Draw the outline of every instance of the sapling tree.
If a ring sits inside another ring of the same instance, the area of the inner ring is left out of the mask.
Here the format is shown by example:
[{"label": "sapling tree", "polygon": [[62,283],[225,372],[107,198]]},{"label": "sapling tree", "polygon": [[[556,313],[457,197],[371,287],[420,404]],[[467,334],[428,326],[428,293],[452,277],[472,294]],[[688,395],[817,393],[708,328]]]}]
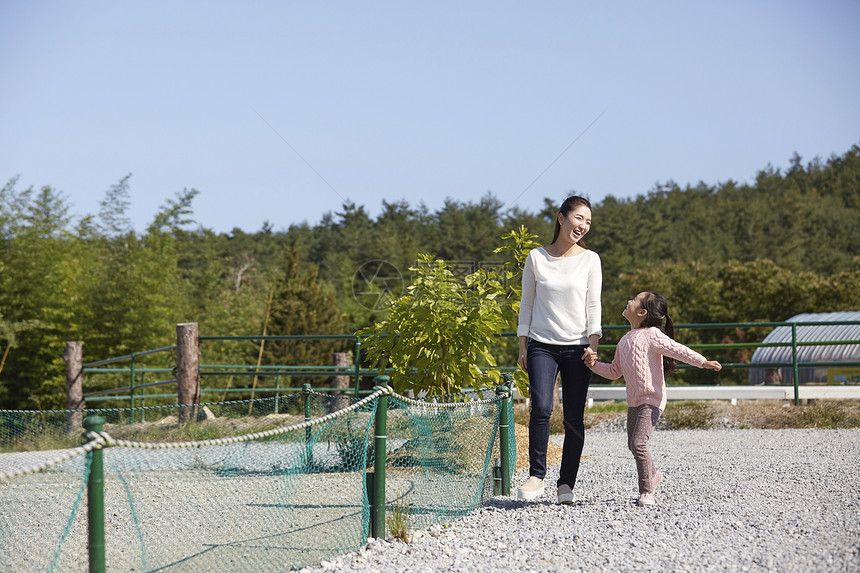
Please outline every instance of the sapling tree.
[{"label": "sapling tree", "polygon": [[[523,226],[502,236],[505,243],[493,252],[509,255],[502,265],[479,269],[462,279],[456,277],[450,269],[451,263],[420,253],[417,265],[411,268],[416,277],[403,295],[393,301],[386,317],[375,325],[358,331],[370,365],[389,375],[395,391],[402,392],[409,389],[434,395],[458,392],[465,388],[479,389],[496,386],[501,380],[497,352],[499,337],[505,330],[515,330],[520,298],[522,268],[529,250],[537,246],[527,229]],[[522,395],[527,395],[527,376],[518,369],[515,373],[515,384]]]}]

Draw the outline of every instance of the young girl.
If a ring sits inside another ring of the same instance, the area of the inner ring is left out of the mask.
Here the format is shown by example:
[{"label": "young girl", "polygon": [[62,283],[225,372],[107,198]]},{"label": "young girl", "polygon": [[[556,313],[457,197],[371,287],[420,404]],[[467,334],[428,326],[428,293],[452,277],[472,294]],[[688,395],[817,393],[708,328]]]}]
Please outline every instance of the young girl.
[{"label": "young girl", "polygon": [[[667,399],[664,373],[672,373],[675,359],[692,365],[720,371],[720,362],[706,360],[704,356],[673,340],[674,332],[673,323],[667,311],[667,301],[662,295],[650,291],[640,293],[628,303],[622,314],[631,325],[631,330],[623,336],[617,345],[612,364],[597,362],[597,353],[588,348],[582,357],[586,364],[593,372],[605,378],[613,380],[623,376],[625,380],[628,406],[628,418],[627,422],[628,446],[636,461],[640,496],[637,503],[641,506],[655,505],[654,491],[664,476],[655,467],[647,447],[647,442],[665,408]],[[666,334],[660,328],[665,318],[666,324]]]}]

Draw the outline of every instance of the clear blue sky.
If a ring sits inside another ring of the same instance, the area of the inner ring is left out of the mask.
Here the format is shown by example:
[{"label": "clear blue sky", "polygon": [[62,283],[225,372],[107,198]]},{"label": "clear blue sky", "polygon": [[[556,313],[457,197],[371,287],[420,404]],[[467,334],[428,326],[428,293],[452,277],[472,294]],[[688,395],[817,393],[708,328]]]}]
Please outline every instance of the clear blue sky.
[{"label": "clear blue sky", "polygon": [[680,2],[448,2],[220,2],[61,2],[3,0],[0,10],[0,180],[20,175],[18,189],[50,185],[67,195],[77,216],[96,213],[107,189],[130,172],[131,220],[141,230],[164,202],[186,187],[201,191],[193,206],[198,225],[226,233],[236,226],[251,233],[268,221],[278,230],[305,220],[313,225],[348,199],[377,215],[384,199],[439,209],[446,197],[473,202],[490,191],[507,205],[537,212],[545,196],[561,199],[573,190],[599,201],[609,194],[624,198],[646,193],[659,182],[691,183],[749,182],[768,164],[784,170],[795,151],[806,161],[843,154],[860,140],[860,3],[855,0]]}]

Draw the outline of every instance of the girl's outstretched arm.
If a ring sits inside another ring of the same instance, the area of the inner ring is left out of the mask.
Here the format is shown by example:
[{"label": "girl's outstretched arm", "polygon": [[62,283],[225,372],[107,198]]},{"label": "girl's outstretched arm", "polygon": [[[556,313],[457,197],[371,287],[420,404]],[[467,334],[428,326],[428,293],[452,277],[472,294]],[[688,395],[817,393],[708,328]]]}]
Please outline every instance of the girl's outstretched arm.
[{"label": "girl's outstretched arm", "polygon": [[664,332],[657,330],[654,344],[660,353],[671,358],[699,367],[719,371],[722,367],[719,362],[705,359],[705,357],[697,352],[669,337]]}]

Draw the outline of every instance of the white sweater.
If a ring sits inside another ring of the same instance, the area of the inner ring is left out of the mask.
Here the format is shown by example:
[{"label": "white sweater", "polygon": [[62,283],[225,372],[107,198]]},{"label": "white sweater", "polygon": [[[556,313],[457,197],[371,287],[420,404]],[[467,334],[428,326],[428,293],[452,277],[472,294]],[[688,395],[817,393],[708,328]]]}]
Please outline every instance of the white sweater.
[{"label": "white sweater", "polygon": [[543,343],[565,345],[588,344],[590,334],[602,335],[601,322],[601,297],[602,278],[600,257],[594,252],[587,250],[573,257],[554,257],[549,255],[542,246],[530,251],[523,270],[522,289],[517,335],[530,337]]}]

